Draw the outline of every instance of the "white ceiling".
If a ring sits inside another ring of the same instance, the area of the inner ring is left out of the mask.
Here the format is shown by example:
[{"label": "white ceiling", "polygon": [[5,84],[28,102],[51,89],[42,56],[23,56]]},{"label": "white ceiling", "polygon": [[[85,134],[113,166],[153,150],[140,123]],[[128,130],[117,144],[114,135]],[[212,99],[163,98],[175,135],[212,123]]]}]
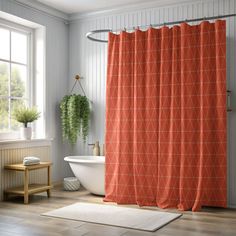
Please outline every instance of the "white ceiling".
[{"label": "white ceiling", "polygon": [[[44,4],[54,8],[68,14],[79,13],[89,12],[94,11],[110,9],[112,8],[125,6],[126,5],[130,5],[138,3],[151,2],[153,2],[153,0],[38,0],[38,2],[40,2]],[[157,2],[161,0],[155,0]]]}]

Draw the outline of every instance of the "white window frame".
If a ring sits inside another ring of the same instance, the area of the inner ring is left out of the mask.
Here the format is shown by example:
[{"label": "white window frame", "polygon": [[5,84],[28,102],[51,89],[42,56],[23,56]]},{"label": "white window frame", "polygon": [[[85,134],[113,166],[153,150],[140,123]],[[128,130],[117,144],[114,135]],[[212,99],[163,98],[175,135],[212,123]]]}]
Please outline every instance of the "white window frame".
[{"label": "white window frame", "polygon": [[[33,106],[35,103],[35,99],[33,95],[34,93],[35,95],[34,76],[34,61],[33,44],[34,30],[31,28],[20,25],[16,23],[5,20],[0,18],[0,27],[9,30],[10,32],[14,32],[20,33],[26,35],[27,37],[27,47],[28,51],[27,60],[26,64],[17,62],[11,60],[11,33],[10,34],[10,56],[9,60],[1,59],[0,57],[0,61],[3,62],[9,63],[13,63],[17,65],[23,65],[27,67],[27,85],[26,83],[27,89],[26,87],[27,98],[29,106]],[[7,132],[4,132],[0,133],[0,140],[2,141],[12,139],[19,139],[19,131],[11,131]],[[8,95],[9,96],[5,96],[6,99],[11,100],[11,98],[15,98],[16,97],[12,97]],[[11,81],[11,67],[10,65],[9,75],[10,79],[9,82]],[[9,121],[10,119],[10,114],[11,110],[9,110]],[[11,82],[9,85],[10,86]]]}]

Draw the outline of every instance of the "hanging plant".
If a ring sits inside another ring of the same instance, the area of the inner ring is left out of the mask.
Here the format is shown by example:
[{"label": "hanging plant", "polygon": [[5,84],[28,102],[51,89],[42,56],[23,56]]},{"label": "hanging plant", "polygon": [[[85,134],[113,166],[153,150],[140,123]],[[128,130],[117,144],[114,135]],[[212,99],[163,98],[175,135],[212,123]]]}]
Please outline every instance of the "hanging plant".
[{"label": "hanging plant", "polygon": [[69,135],[69,130],[68,113],[67,104],[70,96],[65,95],[60,104],[61,115],[61,119],[62,133],[63,140],[68,139]]},{"label": "hanging plant", "polygon": [[79,113],[80,115],[81,127],[83,141],[85,142],[89,132],[89,125],[90,113],[89,102],[86,96],[84,96],[78,95],[80,96],[79,101],[79,105],[80,111]]},{"label": "hanging plant", "polygon": [[67,139],[71,144],[75,144],[79,135],[83,140],[85,142],[88,135],[90,114],[89,102],[86,96],[83,96],[74,94],[72,95],[66,95],[62,100],[60,104],[61,115],[62,133],[63,139],[65,140]]}]

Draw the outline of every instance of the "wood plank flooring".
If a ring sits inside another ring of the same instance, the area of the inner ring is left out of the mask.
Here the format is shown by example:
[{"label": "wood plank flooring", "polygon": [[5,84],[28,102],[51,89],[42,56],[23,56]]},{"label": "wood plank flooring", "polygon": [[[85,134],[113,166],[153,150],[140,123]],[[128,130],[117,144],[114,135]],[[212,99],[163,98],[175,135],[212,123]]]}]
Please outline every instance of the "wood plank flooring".
[{"label": "wood plank flooring", "polygon": [[[87,191],[83,190],[76,192],[65,192],[58,187],[52,191],[52,196],[49,200],[45,194],[37,195],[30,197],[30,204],[24,206],[22,197],[14,197],[5,202],[0,202],[0,236],[56,236],[83,236],[150,236],[154,235],[163,236],[210,236],[214,235],[231,236],[236,236],[236,210],[211,208],[204,208],[201,212],[195,213],[190,211],[184,212],[182,217],[172,222],[166,226],[152,233],[122,228],[118,227],[106,226],[95,224],[40,216],[40,214],[48,211],[81,201],[82,202],[91,202],[102,203],[102,198],[97,196],[91,195]],[[162,209],[148,207],[147,208],[164,211]],[[179,212],[176,210],[165,210],[171,212]],[[130,206],[134,208],[138,206]]]}]

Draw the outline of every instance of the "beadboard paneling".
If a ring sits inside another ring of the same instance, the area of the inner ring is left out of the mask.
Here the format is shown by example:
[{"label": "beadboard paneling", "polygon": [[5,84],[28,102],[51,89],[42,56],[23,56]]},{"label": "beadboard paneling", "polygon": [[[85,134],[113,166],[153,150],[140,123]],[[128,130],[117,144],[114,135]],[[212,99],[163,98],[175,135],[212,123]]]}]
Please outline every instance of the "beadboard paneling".
[{"label": "beadboard paneling", "polygon": [[[150,24],[208,16],[236,13],[236,4],[234,0],[205,0],[203,1],[190,1],[187,3],[171,5],[164,7],[154,7],[146,9],[133,10],[118,13],[117,10],[113,15],[111,12],[107,15],[91,16],[71,22],[69,31],[70,53],[69,84],[71,88],[74,75],[78,73],[85,78],[82,83],[88,96],[93,102],[92,109],[93,109],[92,116],[89,143],[99,140],[102,144],[104,141],[105,119],[105,91],[106,75],[107,53],[107,45],[102,43],[97,43],[87,40],[85,35],[88,31],[97,29],[110,28],[117,29],[115,28],[131,27],[139,25]],[[236,165],[236,146],[234,143],[236,139],[236,114],[235,111],[228,115],[228,192],[229,206],[236,206],[236,173],[235,169]],[[236,90],[235,73],[236,39],[236,17],[227,19],[227,87],[233,91],[232,105],[236,110],[236,103],[235,94]],[[80,154],[91,153],[90,148],[80,142],[74,149],[74,154]],[[80,92],[78,87],[78,92]]]},{"label": "beadboard paneling", "polygon": [[[44,146],[40,147],[17,148],[4,149],[0,150],[0,184],[1,182],[0,191],[0,199],[1,201],[3,197],[3,193],[4,189],[12,187],[19,186],[23,184],[23,180],[24,174],[23,172],[15,171],[4,170],[4,166],[9,164],[22,163],[25,156],[35,156],[39,157],[41,161],[51,161],[50,152],[50,146]],[[43,184],[47,183],[47,169],[40,169],[38,170],[30,171],[30,183],[36,183]]]}]

